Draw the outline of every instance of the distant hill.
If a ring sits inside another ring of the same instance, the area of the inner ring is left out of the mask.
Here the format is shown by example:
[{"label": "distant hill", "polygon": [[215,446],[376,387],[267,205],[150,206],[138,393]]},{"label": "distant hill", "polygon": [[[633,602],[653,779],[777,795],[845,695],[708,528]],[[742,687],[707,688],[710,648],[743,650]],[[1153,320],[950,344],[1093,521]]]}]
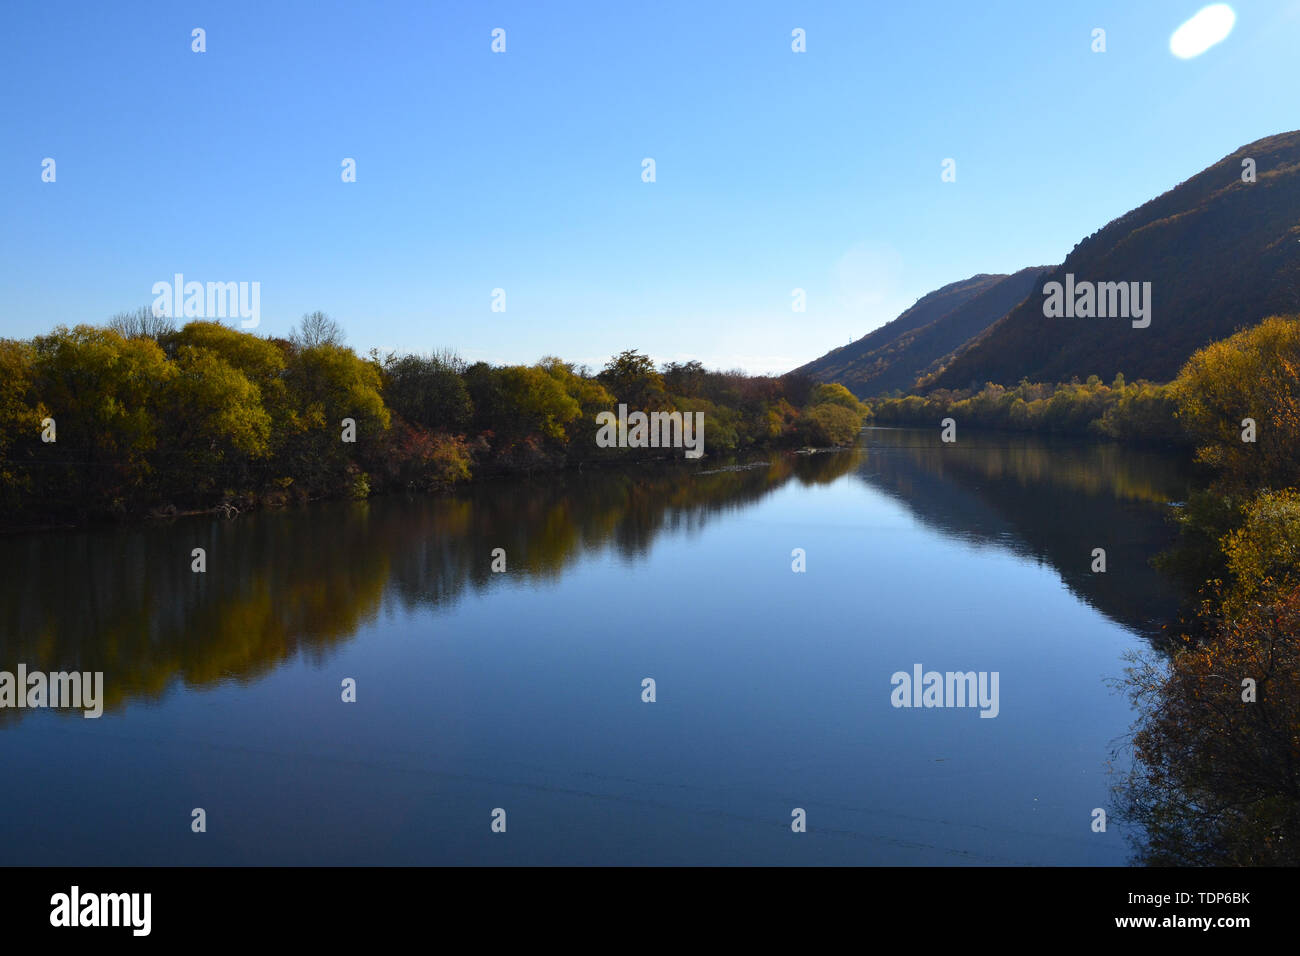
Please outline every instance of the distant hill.
[{"label": "distant hill", "polygon": [[895,319],[853,343],[837,349],[795,370],[820,382],[839,382],[862,398],[911,387],[919,376],[1020,303],[1047,268],[1022,270],[1011,276],[982,274],[943,287],[923,297]]},{"label": "distant hill", "polygon": [[[1171,380],[1194,350],[1273,314],[1300,312],[1300,130],[1259,140],[1241,148],[1185,182],[1114,221],[1079,243],[1064,261],[1041,280],[1033,294],[953,356],[925,386],[961,389],[991,381],[1011,386],[1022,379],[1050,382],[1097,374],[1107,381],[1120,371],[1129,379]],[[1064,281],[1068,272],[1079,282],[1151,282],[1152,314],[1149,328],[1135,328],[1124,318],[1049,318],[1044,315],[1043,282]],[[1243,159],[1255,160],[1256,182],[1242,182]]]}]

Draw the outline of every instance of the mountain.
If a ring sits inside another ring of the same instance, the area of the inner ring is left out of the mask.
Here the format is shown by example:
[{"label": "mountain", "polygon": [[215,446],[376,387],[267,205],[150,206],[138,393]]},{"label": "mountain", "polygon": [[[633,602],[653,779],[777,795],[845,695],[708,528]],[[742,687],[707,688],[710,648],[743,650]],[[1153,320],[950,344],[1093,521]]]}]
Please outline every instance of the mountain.
[{"label": "mountain", "polygon": [[[1171,380],[1194,350],[1274,314],[1300,312],[1300,130],[1265,138],[1243,147],[1169,191],[1112,222],[1077,245],[1062,265],[1053,268],[1041,281],[1065,283],[1067,273],[1075,282],[1150,282],[1150,325],[1136,329],[1128,318],[1046,318],[1044,285],[948,360],[925,387],[967,388],[990,381],[1012,386],[1021,380],[1052,382],[1096,374],[1108,380],[1121,371],[1128,379]],[[1256,182],[1243,182],[1243,160],[1254,160]]]},{"label": "mountain", "polygon": [[911,387],[919,376],[1023,301],[1047,267],[1022,270],[1010,276],[982,274],[948,285],[924,296],[898,317],[855,342],[835,350],[795,370],[818,381],[842,383],[861,398]]}]

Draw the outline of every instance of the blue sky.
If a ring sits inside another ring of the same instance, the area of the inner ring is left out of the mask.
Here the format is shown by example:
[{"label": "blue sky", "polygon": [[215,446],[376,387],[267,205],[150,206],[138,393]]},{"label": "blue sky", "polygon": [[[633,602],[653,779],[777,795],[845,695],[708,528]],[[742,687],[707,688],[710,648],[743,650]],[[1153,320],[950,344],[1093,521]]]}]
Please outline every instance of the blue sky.
[{"label": "blue sky", "polygon": [[[1175,59],[1168,38],[1203,2],[1015,2],[349,3],[263,1],[255,3],[7,3],[0,58],[0,335],[22,337],[152,303],[152,284],[182,272],[187,280],[261,282],[261,332],[284,335],[304,312],[320,308],[341,322],[352,347],[423,351],[450,346],[472,361],[532,362],[549,353],[598,366],[615,351],[636,347],[662,361],[697,358],[714,367],[783,372],[882,324],[929,290],[970,275],[1059,262],[1082,237],[1252,140],[1300,127],[1294,87],[1300,0],[1234,3],[1236,27],[1226,40],[1193,60]],[[807,312],[791,311],[791,289],[806,289]],[[356,159],[357,182],[340,181],[343,158]],[[792,29],[806,30],[807,53],[791,52]],[[206,53],[191,52],[192,28],[206,30]],[[56,159],[57,181],[41,182],[43,158]],[[506,53],[490,51],[495,27],[506,29]],[[1106,53],[1090,50],[1095,27],[1106,29]],[[956,159],[956,182],[941,182],[943,159]],[[506,312],[491,311],[492,289],[506,290]],[[656,160],[656,182],[641,181],[644,157]]]}]

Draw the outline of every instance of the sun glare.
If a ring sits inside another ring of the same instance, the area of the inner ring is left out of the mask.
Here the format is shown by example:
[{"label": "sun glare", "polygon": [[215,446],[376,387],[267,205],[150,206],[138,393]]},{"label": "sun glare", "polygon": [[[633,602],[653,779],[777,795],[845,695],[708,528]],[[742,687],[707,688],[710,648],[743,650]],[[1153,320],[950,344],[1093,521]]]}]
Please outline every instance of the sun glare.
[{"label": "sun glare", "polygon": [[1189,59],[1198,56],[1227,37],[1235,24],[1236,16],[1232,8],[1226,3],[1216,3],[1202,9],[1176,29],[1170,38],[1170,50],[1179,59]]}]

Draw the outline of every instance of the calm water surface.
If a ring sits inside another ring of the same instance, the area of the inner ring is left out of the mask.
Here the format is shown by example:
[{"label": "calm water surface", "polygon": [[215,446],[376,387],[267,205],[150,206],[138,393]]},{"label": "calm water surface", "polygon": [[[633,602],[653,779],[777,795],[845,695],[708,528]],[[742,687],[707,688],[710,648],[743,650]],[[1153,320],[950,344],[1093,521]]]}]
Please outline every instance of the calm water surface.
[{"label": "calm water surface", "polygon": [[[1091,810],[1110,807],[1111,769],[1122,769],[1131,705],[1106,685],[1178,606],[1179,596],[1146,562],[1171,539],[1164,503],[1186,498],[1189,479],[1170,457],[1119,447],[966,433],[957,445],[941,445],[936,431],[868,429],[859,448],[725,471],[708,462],[486,483],[453,496],[378,499],[247,516],[0,537],[0,670],[103,670],[108,708],[98,721],[62,712],[0,709],[0,864],[1125,864],[1130,846],[1123,827],[1091,833]],[[982,720],[975,709],[894,709],[889,677],[916,664],[939,671],[999,671],[1000,715]],[[1094,547],[1107,549],[1107,574],[1090,573]],[[807,810],[808,833],[790,832],[794,807]],[[492,549],[505,548],[508,572],[491,573]],[[206,549],[207,573],[189,570],[194,547]],[[190,832],[194,807],[206,809],[207,833]],[[506,810],[507,833],[490,832],[492,809]],[[643,677],[657,681],[657,702],[641,702]],[[356,679],[357,703],[340,701],[343,679]],[[792,573],[792,549],[805,549],[807,573]]]}]

